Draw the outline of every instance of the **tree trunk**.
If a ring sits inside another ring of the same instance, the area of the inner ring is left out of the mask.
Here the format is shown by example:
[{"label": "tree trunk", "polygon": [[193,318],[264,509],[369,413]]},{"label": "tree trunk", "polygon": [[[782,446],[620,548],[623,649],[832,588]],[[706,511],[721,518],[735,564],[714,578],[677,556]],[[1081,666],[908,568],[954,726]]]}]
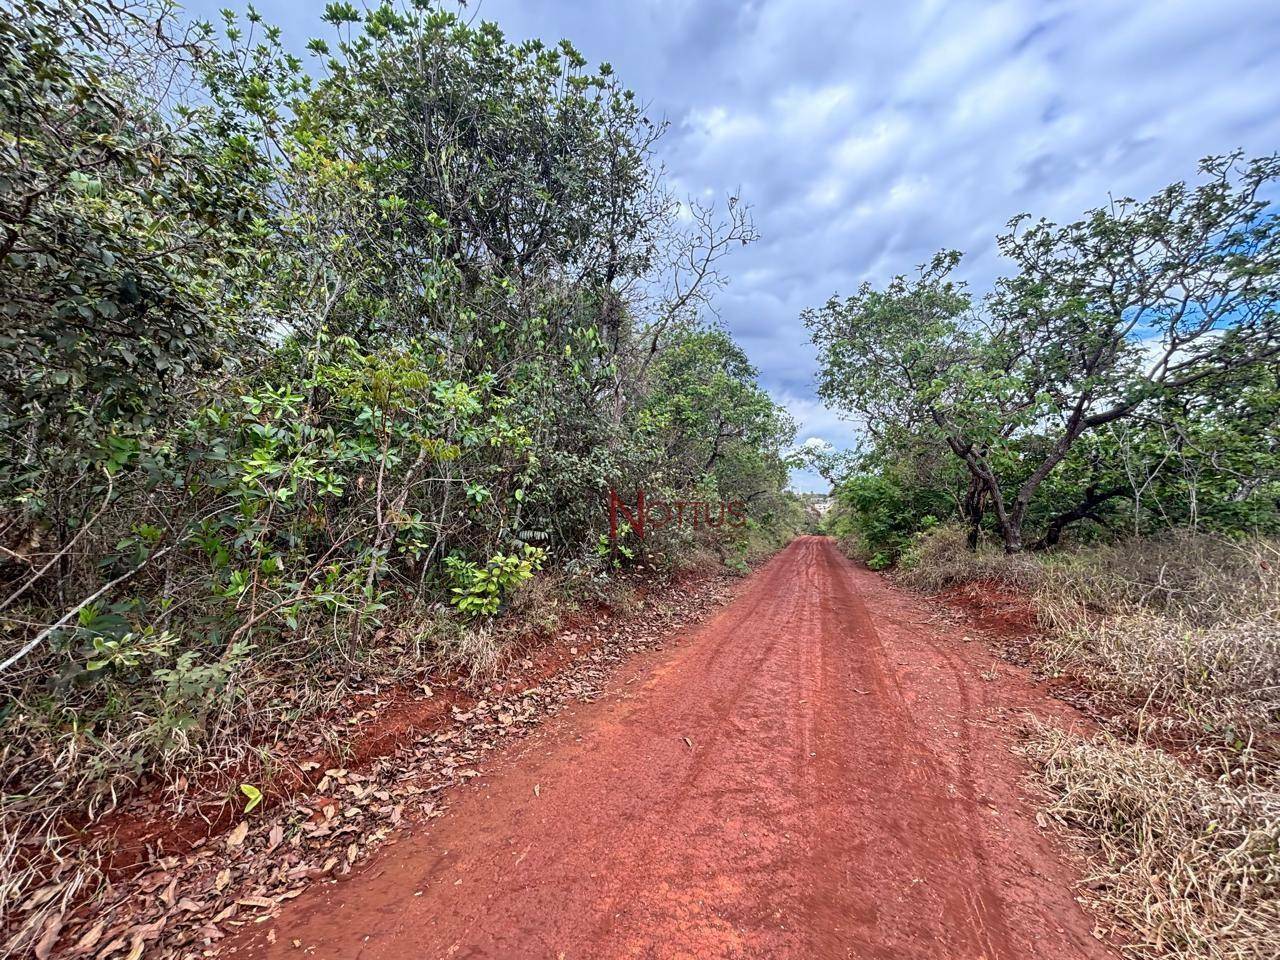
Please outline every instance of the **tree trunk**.
[{"label": "tree trunk", "polygon": [[1004,523],[1001,530],[1006,554],[1016,554],[1022,552],[1024,548],[1022,537],[1022,528],[1021,517],[1010,516]]},{"label": "tree trunk", "polygon": [[1100,490],[1091,484],[1086,488],[1084,500],[1073,509],[1061,513],[1050,520],[1042,537],[1031,545],[1031,549],[1040,550],[1052,548],[1059,543],[1062,532],[1071,524],[1086,518],[1098,519],[1096,513],[1097,508],[1110,500],[1120,496],[1124,493],[1124,488],[1117,486]]},{"label": "tree trunk", "polygon": [[962,504],[962,516],[968,521],[970,526],[967,536],[967,545],[970,550],[976,550],[979,540],[984,513],[983,496],[984,491],[982,485],[972,476]]}]

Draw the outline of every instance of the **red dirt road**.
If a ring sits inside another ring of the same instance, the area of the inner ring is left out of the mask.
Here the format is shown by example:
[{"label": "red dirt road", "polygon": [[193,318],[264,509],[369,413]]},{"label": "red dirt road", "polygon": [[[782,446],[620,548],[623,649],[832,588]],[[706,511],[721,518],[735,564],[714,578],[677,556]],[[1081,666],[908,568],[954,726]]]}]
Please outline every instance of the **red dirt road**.
[{"label": "red dirt road", "polygon": [[1091,936],[1092,923],[1071,896],[1072,875],[1034,824],[1034,805],[1021,797],[1021,767],[1010,751],[1016,720],[1027,708],[1071,722],[1069,712],[954,626],[935,623],[937,610],[844,559],[824,537],[800,538],[743,583],[737,599],[674,646],[623,665],[604,698],[552,721],[451,796],[450,811],[379,854],[345,881],[315,887],[230,947],[239,956],[335,958],[566,958],[1063,958],[1113,956]]}]

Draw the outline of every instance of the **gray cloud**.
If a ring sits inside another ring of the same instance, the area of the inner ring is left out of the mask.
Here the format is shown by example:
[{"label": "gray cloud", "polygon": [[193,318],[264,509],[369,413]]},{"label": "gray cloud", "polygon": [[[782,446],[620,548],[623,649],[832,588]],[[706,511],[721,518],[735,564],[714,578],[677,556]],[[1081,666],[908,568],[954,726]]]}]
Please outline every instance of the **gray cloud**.
[{"label": "gray cloud", "polygon": [[[853,431],[813,398],[814,358],[797,314],[833,294],[910,269],[942,246],[967,251],[963,274],[981,291],[1001,272],[993,237],[1019,211],[1065,220],[1118,195],[1142,196],[1175,179],[1193,176],[1199,157],[1240,147],[1256,155],[1280,150],[1280,85],[1275,84],[1280,6],[1271,2],[1155,0],[1125,3],[1019,0],[991,3],[896,2],[858,5],[834,0],[639,0],[627,3],[585,3],[580,0],[487,0],[468,9],[500,23],[511,37],[570,38],[591,61],[609,60],[655,115],[672,123],[661,152],[676,187],[692,195],[721,195],[738,189],[753,206],[762,241],[733,260],[731,285],[718,300],[719,313],[761,370],[764,382],[801,420],[800,440],[815,436],[846,447]],[[257,4],[298,42],[319,31],[317,7],[293,0]],[[807,472],[793,479],[804,490],[826,486]]]}]

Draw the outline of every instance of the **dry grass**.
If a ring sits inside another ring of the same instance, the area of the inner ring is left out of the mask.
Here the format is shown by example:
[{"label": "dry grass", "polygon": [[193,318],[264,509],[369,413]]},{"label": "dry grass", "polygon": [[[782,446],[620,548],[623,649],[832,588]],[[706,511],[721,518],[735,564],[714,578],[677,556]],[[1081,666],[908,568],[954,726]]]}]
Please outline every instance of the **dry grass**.
[{"label": "dry grass", "polygon": [[1142,611],[1072,620],[1036,641],[1047,669],[1055,672],[1068,669],[1095,688],[1116,692],[1132,703],[1140,704],[1133,717],[1138,730],[1178,732],[1182,740],[1202,740],[1202,746],[1231,747],[1273,726],[1280,715],[1280,623],[1274,617],[1260,617],[1204,627]]},{"label": "dry grass", "polygon": [[1102,734],[1090,740],[1035,724],[1024,746],[1051,795],[1050,817],[1089,840],[1094,850],[1087,887],[1097,908],[1121,926],[1124,951],[1134,956],[1250,960],[1280,956],[1280,777],[1275,758],[1280,750],[1280,548],[1266,540],[1239,542],[1188,533],[1013,558],[989,549],[968,550],[961,530],[944,527],[921,539],[908,555],[900,579],[928,593],[975,580],[998,583],[1034,594],[1042,632],[1035,642],[1043,670],[1073,674],[1110,705]]},{"label": "dry grass", "polygon": [[1039,583],[1043,575],[1043,567],[1036,556],[1030,554],[1008,555],[1000,548],[985,543],[974,552],[967,547],[967,532],[961,526],[948,524],[936,528],[921,536],[902,554],[897,576],[906,586],[928,593],[936,593],[948,587],[981,580],[1000,583],[1016,589],[1031,590]]},{"label": "dry grass", "polygon": [[1206,626],[1277,614],[1280,609],[1280,550],[1275,542],[1266,540],[1233,541],[1210,535],[1177,532],[1158,538],[1132,539],[1115,544],[1046,555],[1042,570],[1042,599],[1104,614],[1140,610],[1176,618],[1193,625]]},{"label": "dry grass", "polygon": [[953,585],[977,581],[992,582],[1034,594],[1043,634],[1036,645],[1048,672],[1071,672],[1093,687],[1113,692],[1141,706],[1136,719],[1141,727],[1177,726],[1184,737],[1232,745],[1280,722],[1280,548],[1266,540],[1235,542],[1212,536],[1185,533],[1052,553],[1009,556],[990,547],[969,551],[961,528],[949,526],[932,531],[909,550],[898,578],[913,588],[934,593]]},{"label": "dry grass", "polygon": [[1132,955],[1210,958],[1267,958],[1280,955],[1280,779],[1274,761],[1280,706],[1280,581],[1275,572],[1276,545],[1263,541],[1236,543],[1212,537],[1185,534],[1072,552],[1048,559],[1035,593],[1045,633],[1037,644],[1048,668],[1067,668],[1093,689],[1119,696],[1108,730],[1091,742],[1041,729],[1027,745],[1055,799],[1050,811],[1060,822],[1095,837],[1102,852],[1095,862],[1096,898],[1128,927]]},{"label": "dry grass", "polygon": [[[341,756],[354,694],[404,683],[416,683],[439,672],[488,677],[500,659],[504,639],[492,624],[466,625],[443,606],[429,620],[405,621],[395,632],[378,633],[362,646],[299,644],[239,662],[200,702],[170,702],[160,687],[88,689],[80,702],[70,698],[55,710],[52,698],[14,699],[0,750],[0,957],[29,942],[40,918],[59,914],[65,902],[80,901],[101,889],[101,844],[87,844],[67,824],[93,824],[130,800],[143,788],[160,788],[178,815],[193,799],[209,800],[207,786],[224,782],[228,770],[248,783],[269,784],[275,766],[272,750],[326,751]],[[66,882],[55,898],[37,906],[26,902],[34,889],[47,888],[52,877]],[[192,783],[206,788],[199,796]]]},{"label": "dry grass", "polygon": [[[331,650],[323,660],[293,663],[246,661],[230,672],[222,690],[208,699],[206,710],[181,709],[146,691],[120,693],[81,720],[73,703],[53,712],[44,703],[14,700],[0,747],[0,956],[22,952],[44,919],[101,891],[103,878],[99,865],[105,848],[99,843],[87,843],[70,825],[95,823],[132,798],[142,787],[159,788],[171,799],[173,813],[180,814],[193,796],[187,792],[187,783],[222,782],[230,769],[251,783],[267,783],[271,774],[271,755],[256,745],[295,742],[304,730],[313,740],[303,747],[341,748],[338,737],[326,737],[327,727],[306,721],[329,715],[342,719],[355,690],[420,674],[428,663],[400,643],[385,637],[376,650]],[[56,895],[36,905],[29,901],[32,891],[51,888],[50,880],[60,882]]]},{"label": "dry grass", "polygon": [[1088,740],[1039,725],[1032,730],[1024,748],[1055,797],[1046,812],[1059,823],[1095,838],[1100,847],[1088,885],[1096,905],[1120,919],[1129,934],[1125,952],[1135,956],[1222,960],[1270,960],[1280,954],[1280,793],[1251,775],[1247,759],[1215,781],[1190,771],[1166,752],[1140,744],[1121,742],[1106,734]]},{"label": "dry grass", "polygon": [[1141,706],[1133,718],[1138,728],[1176,730],[1182,739],[1207,749],[1233,748],[1263,734],[1280,720],[1280,576],[1276,576],[1276,545],[1265,541],[1236,543],[1206,536],[1179,535],[1160,540],[1137,541],[1065,555],[1046,564],[1036,595],[1040,618],[1046,629],[1038,645],[1048,669],[1069,668],[1092,686],[1112,691]]}]

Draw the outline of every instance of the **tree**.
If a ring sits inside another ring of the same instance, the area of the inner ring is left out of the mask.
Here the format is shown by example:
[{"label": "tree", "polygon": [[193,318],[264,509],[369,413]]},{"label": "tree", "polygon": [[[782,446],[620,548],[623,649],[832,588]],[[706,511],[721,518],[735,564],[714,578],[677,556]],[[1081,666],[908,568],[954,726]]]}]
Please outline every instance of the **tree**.
[{"label": "tree", "polygon": [[[962,285],[950,279],[960,254],[941,253],[914,278],[897,277],[881,292],[865,283],[856,295],[804,313],[821,355],[820,392],[826,400],[866,419],[874,437],[890,428],[926,431],[962,461],[971,480],[963,511],[975,532],[990,513],[1008,552],[1025,548],[1024,526],[1038,492],[1084,437],[1200,389],[1233,372],[1256,368],[1280,352],[1280,218],[1267,210],[1266,189],[1280,178],[1280,156],[1246,162],[1234,154],[1203,161],[1199,186],[1175,183],[1145,201],[1119,200],[1067,226],[1015,218],[999,243],[1018,271],[976,305]],[[1040,547],[1055,542],[1061,530],[1125,491],[1119,486],[1084,489],[1078,499],[1044,520]]]},{"label": "tree", "polygon": [[757,372],[739,346],[721,328],[696,328],[679,330],[663,347],[654,369],[654,388],[641,413],[641,423],[661,442],[661,472],[675,485],[697,483],[705,477],[715,478],[722,496],[752,498],[767,490],[778,490],[785,482],[780,483],[775,475],[763,480],[753,474],[781,466],[781,449],[794,437],[794,422],[756,383]]},{"label": "tree", "polygon": [[510,42],[493,23],[472,24],[429,3],[401,9],[385,5],[363,14],[346,4],[325,8],[335,36],[309,44],[321,69],[310,79],[256,15],[227,19],[231,45],[207,64],[206,76],[215,101],[249,119],[249,135],[276,170],[277,231],[271,242],[273,267],[260,310],[302,339],[320,329],[354,338],[370,349],[414,343],[439,352],[465,378],[491,374],[535,439],[539,455],[503,535],[547,538],[555,551],[572,551],[594,538],[600,491],[633,480],[650,451],[639,448],[635,421],[655,383],[650,370],[681,328],[690,327],[722,281],[717,263],[733,247],[753,239],[749,210],[734,198],[720,210],[681,204],[668,192],[651,150],[663,127],[649,121],[606,63],[591,71],[570,43]]},{"label": "tree", "polygon": [[[180,410],[197,382],[221,375],[254,353],[233,290],[251,281],[262,206],[258,163],[244,142],[224,131],[214,110],[174,103],[174,91],[191,81],[203,33],[181,28],[165,8],[112,0],[23,0],[0,16],[0,116],[0,289],[0,481],[2,573],[17,572],[28,588],[50,573],[70,575],[69,542],[102,513],[98,506],[121,490],[107,480]],[[33,551],[58,557],[59,569],[27,557]]]},{"label": "tree", "polygon": [[[41,426],[79,409],[100,416],[141,416],[165,398],[187,373],[219,365],[227,344],[218,340],[220,289],[238,265],[249,242],[257,209],[253,157],[215,128],[211,111],[183,108],[165,113],[163,76],[178,77],[190,68],[192,42],[166,33],[175,26],[161,11],[108,2],[73,4],[55,0],[24,0],[12,16],[0,17],[0,40],[5,48],[0,103],[5,118],[0,150],[5,170],[0,202],[0,269],[3,273],[5,330],[0,339],[3,397],[9,428],[28,426],[36,443],[52,439]],[[156,19],[150,37],[127,28],[153,13]]]}]

